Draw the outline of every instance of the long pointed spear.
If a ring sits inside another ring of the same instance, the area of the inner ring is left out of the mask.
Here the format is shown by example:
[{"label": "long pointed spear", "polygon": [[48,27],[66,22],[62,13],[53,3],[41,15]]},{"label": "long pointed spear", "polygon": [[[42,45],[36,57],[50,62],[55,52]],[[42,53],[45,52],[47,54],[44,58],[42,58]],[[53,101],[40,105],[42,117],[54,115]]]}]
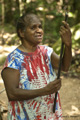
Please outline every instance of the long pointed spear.
[{"label": "long pointed spear", "polygon": [[[61,70],[62,60],[63,53],[64,43],[62,41],[61,47],[60,58],[58,71],[57,79],[61,78],[60,77]],[[56,104],[57,96],[58,92],[56,92],[55,96],[53,109],[53,113],[55,113],[56,108]],[[65,16],[65,20],[67,23],[68,14],[66,11]]]}]

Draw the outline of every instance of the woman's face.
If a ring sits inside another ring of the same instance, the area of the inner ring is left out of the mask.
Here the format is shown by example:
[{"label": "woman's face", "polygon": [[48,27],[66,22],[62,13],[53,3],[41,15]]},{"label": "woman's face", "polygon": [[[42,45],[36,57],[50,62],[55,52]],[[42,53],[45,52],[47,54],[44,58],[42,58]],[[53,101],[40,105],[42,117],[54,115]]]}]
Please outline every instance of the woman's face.
[{"label": "woman's face", "polygon": [[31,44],[36,45],[42,42],[43,38],[43,31],[42,26],[40,21],[36,16],[32,16],[29,22],[28,23],[27,27],[26,27],[24,32],[24,36],[23,40],[24,40],[30,43]]}]

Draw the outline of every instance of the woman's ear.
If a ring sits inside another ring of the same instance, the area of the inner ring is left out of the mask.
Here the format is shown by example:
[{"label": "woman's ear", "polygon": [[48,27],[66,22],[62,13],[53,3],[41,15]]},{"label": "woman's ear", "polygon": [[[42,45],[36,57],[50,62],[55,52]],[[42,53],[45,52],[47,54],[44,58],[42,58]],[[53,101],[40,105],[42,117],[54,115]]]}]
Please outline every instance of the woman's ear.
[{"label": "woman's ear", "polygon": [[24,30],[19,29],[19,33],[22,38],[24,38]]}]

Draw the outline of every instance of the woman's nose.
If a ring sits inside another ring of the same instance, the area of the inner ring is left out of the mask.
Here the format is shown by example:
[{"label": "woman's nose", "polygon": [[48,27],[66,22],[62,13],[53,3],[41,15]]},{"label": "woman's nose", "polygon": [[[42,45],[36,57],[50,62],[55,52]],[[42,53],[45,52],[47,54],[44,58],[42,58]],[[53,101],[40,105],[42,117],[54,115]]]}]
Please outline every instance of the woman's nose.
[{"label": "woman's nose", "polygon": [[41,28],[37,27],[36,32],[42,32],[43,30]]}]

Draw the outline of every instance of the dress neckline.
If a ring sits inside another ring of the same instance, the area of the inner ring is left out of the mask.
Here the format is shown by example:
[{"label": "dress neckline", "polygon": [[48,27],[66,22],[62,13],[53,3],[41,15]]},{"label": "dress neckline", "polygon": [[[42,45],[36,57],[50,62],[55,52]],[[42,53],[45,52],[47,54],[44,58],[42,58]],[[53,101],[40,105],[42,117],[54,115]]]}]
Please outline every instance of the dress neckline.
[{"label": "dress neckline", "polygon": [[22,54],[27,55],[29,56],[38,54],[40,50],[40,47],[39,44],[34,52],[28,52],[30,53],[24,52],[18,48],[16,48],[17,51]]}]

